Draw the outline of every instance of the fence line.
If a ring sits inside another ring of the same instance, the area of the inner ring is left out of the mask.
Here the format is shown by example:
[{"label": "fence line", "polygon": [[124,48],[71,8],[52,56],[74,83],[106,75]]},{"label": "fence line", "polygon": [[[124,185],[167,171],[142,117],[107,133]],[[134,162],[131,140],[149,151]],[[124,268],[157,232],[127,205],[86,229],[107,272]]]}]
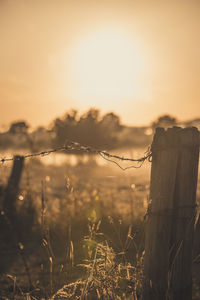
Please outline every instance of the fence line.
[{"label": "fence line", "polygon": [[[132,168],[140,168],[146,160],[151,161],[152,153],[150,147],[147,149],[144,156],[137,159],[125,157],[117,155],[111,154],[108,152],[101,150],[96,149],[90,146],[81,145],[80,143],[69,140],[67,140],[64,145],[64,146],[36,153],[31,153],[24,155],[19,156],[18,159],[25,159],[33,157],[37,157],[41,156],[41,157],[49,155],[52,153],[60,152],[61,151],[65,152],[70,151],[78,151],[85,152],[93,154],[96,154],[100,156],[104,159],[117,165],[120,169],[125,170]],[[137,164],[139,165],[132,165],[125,167],[123,167],[116,161],[114,159],[122,161],[139,163]],[[0,159],[0,163],[4,164],[5,162],[14,161],[15,157],[12,157],[8,158],[4,158]]]},{"label": "fence line", "polygon": [[[137,159],[110,154],[109,152],[98,150],[89,146],[84,146],[79,143],[71,141],[66,141],[65,146],[37,153],[28,154],[23,156],[16,156],[12,158],[4,158],[0,160],[1,163],[11,161],[23,163],[24,159],[39,156],[45,156],[54,152],[65,151],[80,151],[100,155],[102,158],[115,164],[123,170],[130,168],[140,168],[145,161],[152,161],[150,188],[150,199],[148,208],[143,220],[145,227],[145,248],[144,267],[143,300],[156,300],[165,299],[171,297],[175,300],[192,300],[192,280],[193,242],[195,229],[196,201],[196,195],[198,175],[199,151],[199,131],[195,128],[189,128],[183,129],[175,127],[166,131],[162,127],[156,130],[151,148],[146,151],[146,155]],[[117,161],[136,162],[139,165],[133,165],[123,168]],[[3,210],[0,215],[5,215]],[[198,236],[199,240],[199,233],[197,230]]]}]

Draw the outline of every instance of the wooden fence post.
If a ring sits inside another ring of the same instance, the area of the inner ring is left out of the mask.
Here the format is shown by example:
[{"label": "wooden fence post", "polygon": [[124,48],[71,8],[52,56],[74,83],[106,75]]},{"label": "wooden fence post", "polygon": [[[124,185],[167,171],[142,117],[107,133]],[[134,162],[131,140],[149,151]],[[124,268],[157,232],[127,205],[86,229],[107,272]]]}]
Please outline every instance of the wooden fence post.
[{"label": "wooden fence post", "polygon": [[[19,190],[19,185],[22,173],[24,162],[24,158],[20,156],[15,156],[11,173],[5,191],[3,206],[3,210],[6,215],[2,214],[0,220],[0,225],[1,229],[0,234],[0,253],[1,257],[0,264],[0,274],[5,273],[16,258],[16,250],[12,250],[16,248],[16,237],[17,233],[14,231],[17,224],[16,206],[16,202]],[[8,251],[12,251],[8,255]]]},{"label": "wooden fence post", "polygon": [[196,192],[198,172],[199,146],[199,131],[195,128],[185,128],[173,127],[166,131],[162,128],[157,128],[152,145],[152,160],[151,179],[150,194],[151,204],[145,234],[144,287],[143,300],[162,300],[167,299],[180,300],[188,300],[192,299],[192,248],[194,232],[194,224],[196,208]]},{"label": "wooden fence post", "polygon": [[14,159],[13,165],[10,177],[9,177],[7,186],[5,191],[5,195],[4,199],[3,208],[7,216],[8,216],[10,220],[11,222],[14,216],[15,216],[16,208],[16,202],[17,196],[19,192],[19,185],[23,169],[24,163],[24,157],[22,156],[15,156]]}]

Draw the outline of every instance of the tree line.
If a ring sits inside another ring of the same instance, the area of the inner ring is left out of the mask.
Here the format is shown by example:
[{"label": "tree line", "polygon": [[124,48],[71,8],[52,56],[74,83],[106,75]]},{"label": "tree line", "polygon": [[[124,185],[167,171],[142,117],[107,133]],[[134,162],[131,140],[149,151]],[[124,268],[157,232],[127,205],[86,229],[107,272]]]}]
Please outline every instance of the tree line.
[{"label": "tree line", "polygon": [[[13,122],[8,130],[0,134],[0,142],[1,148],[7,148],[11,147],[18,148],[28,148],[33,152],[46,147],[58,147],[64,144],[67,139],[78,142],[84,145],[88,145],[96,148],[105,149],[111,149],[129,146],[145,146],[150,143],[155,127],[163,127],[165,128],[175,126],[178,122],[175,117],[168,115],[164,115],[159,117],[148,126],[138,127],[134,127],[126,126],[122,124],[119,116],[112,112],[102,115],[98,109],[92,108],[80,115],[77,110],[70,110],[62,117],[56,118],[48,129],[43,127],[39,127],[31,132],[29,126],[26,121]],[[20,134],[20,139],[18,138]]]}]

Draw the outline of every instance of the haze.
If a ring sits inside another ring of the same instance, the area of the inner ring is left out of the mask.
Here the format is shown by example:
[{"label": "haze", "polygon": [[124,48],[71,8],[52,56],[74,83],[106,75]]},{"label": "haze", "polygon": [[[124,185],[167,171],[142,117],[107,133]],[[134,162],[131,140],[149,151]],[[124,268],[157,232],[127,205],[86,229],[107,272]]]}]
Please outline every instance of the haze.
[{"label": "haze", "polygon": [[0,120],[1,125],[10,123],[14,120],[24,119],[34,126],[46,125],[58,116],[63,115],[69,108],[78,108],[81,112],[91,107],[98,107],[102,112],[113,111],[120,115],[124,124],[140,125],[147,124],[153,120],[159,115],[166,113],[171,114],[180,119],[188,119],[199,116],[200,82],[200,41],[199,37],[200,19],[200,2],[196,0],[165,1],[123,0],[103,0],[99,1],[79,0],[73,1],[17,0],[0,0],[0,99],[1,103]]}]

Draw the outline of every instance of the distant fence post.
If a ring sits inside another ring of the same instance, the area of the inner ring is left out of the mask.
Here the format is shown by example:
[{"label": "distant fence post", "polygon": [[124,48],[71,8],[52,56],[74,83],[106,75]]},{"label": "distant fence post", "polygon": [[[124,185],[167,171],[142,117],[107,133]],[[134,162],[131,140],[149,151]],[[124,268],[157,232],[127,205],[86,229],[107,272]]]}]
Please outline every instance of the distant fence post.
[{"label": "distant fence post", "polygon": [[17,196],[19,192],[19,185],[23,169],[24,163],[24,157],[22,156],[16,156],[15,155],[12,169],[5,192],[4,202],[3,204],[3,208],[7,216],[11,219],[14,217],[16,209],[16,204]]},{"label": "distant fence post", "polygon": [[194,233],[194,226],[196,207],[196,192],[198,172],[199,146],[199,131],[195,128],[185,128],[173,127],[166,131],[162,128],[157,128],[152,145],[152,162],[150,192],[150,211],[147,222],[145,235],[144,284],[143,300],[162,300],[167,299],[180,300],[192,300],[192,249]]}]

